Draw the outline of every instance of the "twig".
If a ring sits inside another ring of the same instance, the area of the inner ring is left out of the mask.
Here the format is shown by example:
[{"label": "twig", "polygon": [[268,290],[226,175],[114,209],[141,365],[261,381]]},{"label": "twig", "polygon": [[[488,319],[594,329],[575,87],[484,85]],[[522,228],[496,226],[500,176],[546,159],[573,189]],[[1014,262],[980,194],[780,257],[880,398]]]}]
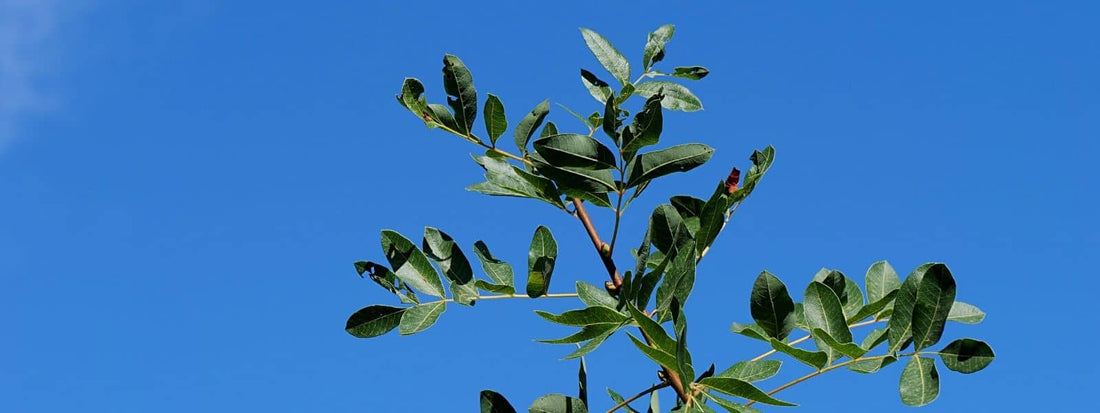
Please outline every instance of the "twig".
[{"label": "twig", "polygon": [[581,200],[573,198],[572,201],[576,211],[577,215],[587,232],[611,279],[613,290],[617,290],[622,284],[622,280],[611,257],[609,245],[605,250],[605,244],[600,238]]},{"label": "twig", "polygon": [[653,392],[662,388],[669,386],[668,381],[656,384],[645,390],[629,398],[628,398],[609,409],[606,413],[612,413],[621,408],[626,406],[630,403],[645,395]]}]

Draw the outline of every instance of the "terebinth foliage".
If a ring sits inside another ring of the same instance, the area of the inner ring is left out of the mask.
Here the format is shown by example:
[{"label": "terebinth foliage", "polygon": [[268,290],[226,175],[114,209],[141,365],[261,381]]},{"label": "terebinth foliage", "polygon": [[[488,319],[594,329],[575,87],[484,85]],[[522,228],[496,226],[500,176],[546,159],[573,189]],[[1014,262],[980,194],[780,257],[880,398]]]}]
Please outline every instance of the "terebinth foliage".
[{"label": "terebinth foliage", "polygon": [[[697,282],[696,268],[741,203],[747,199],[771,166],[776,152],[770,145],[752,153],[750,166],[743,174],[736,168],[709,193],[673,196],[653,210],[643,239],[632,242],[634,261],[625,267],[612,259],[624,210],[659,177],[688,171],[708,161],[714,149],[701,143],[682,143],[660,148],[664,111],[692,112],[703,108],[699,99],[680,82],[701,80],[710,73],[702,66],[684,66],[658,70],[675,27],[667,24],[650,33],[643,48],[640,75],[634,79],[631,64],[609,41],[595,31],[581,28],[582,39],[611,79],[581,69],[580,82],[598,102],[598,109],[585,116],[560,106],[582,124],[570,133],[547,119],[550,103],[540,102],[513,125],[514,148],[503,148],[500,139],[510,127],[501,98],[489,93],[480,104],[471,73],[458,56],[444,55],[443,81],[447,104],[428,103],[420,80],[406,78],[396,100],[429,127],[448,132],[485,149],[473,159],[484,170],[485,180],[466,189],[488,195],[530,198],[575,217],[591,240],[609,278],[602,286],[575,279],[575,292],[550,292],[565,282],[554,273],[558,247],[549,227],[535,227],[528,254],[525,288],[517,292],[514,266],[495,257],[486,243],[479,240],[466,249],[440,229],[426,227],[419,245],[395,231],[383,230],[380,239],[385,262],[358,261],[354,268],[395,296],[401,305],[370,305],[349,316],[346,332],[361,338],[379,337],[397,328],[399,335],[412,335],[432,326],[450,305],[472,306],[476,301],[495,299],[576,299],[580,308],[559,314],[536,311],[546,321],[578,328],[574,335],[542,342],[573,347],[565,359],[581,359],[577,395],[549,394],[532,402],[530,412],[587,412],[589,394],[583,358],[615,334],[626,334],[635,348],[659,368],[655,384],[626,398],[608,388],[613,410],[636,411],[629,403],[643,403],[650,412],[660,412],[657,395],[662,388],[675,393],[675,403],[667,407],[676,412],[757,411],[754,405],[795,406],[777,395],[786,388],[839,368],[868,375],[900,360],[904,364],[898,385],[903,404],[917,407],[932,402],[940,392],[936,358],[949,370],[966,374],[982,370],[995,358],[991,347],[982,341],[964,338],[939,346],[947,322],[978,324],[985,316],[977,307],[956,300],[956,281],[946,264],[929,262],[912,270],[903,280],[886,261],[875,262],[866,270],[863,287],[839,270],[821,269],[805,289],[792,291],[776,276],[764,270],[756,277],[748,301],[753,323],[732,325],[732,332],[760,342],[763,354],[721,365],[694,360],[687,345],[688,323],[683,308]],[[774,386],[759,384],[778,374],[782,357],[806,370],[805,376]],[[515,412],[502,394],[487,389],[480,394],[481,412]],[[588,208],[609,208],[615,224],[610,237],[602,238],[591,221]],[[483,119],[484,135],[476,135],[478,115]],[[478,261],[482,275],[475,272],[469,251]],[[626,106],[634,101],[639,105],[632,117]],[[858,327],[867,327],[863,338],[852,335]]]}]

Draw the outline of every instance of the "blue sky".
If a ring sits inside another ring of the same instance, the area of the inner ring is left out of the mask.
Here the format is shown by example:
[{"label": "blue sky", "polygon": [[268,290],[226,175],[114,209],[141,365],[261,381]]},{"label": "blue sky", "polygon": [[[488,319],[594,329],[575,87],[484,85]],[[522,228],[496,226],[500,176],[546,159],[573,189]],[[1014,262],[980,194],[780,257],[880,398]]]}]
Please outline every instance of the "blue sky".
[{"label": "blue sky", "polygon": [[[576,364],[560,360],[570,349],[533,342],[569,333],[534,316],[532,309],[566,310],[576,305],[566,301],[503,300],[448,310],[434,327],[416,336],[356,340],[342,330],[347,316],[366,304],[393,303],[384,291],[354,275],[353,260],[382,260],[378,232],[389,227],[418,239],[424,225],[440,227],[466,247],[481,238],[503,259],[522,266],[532,231],[539,224],[550,226],[562,247],[551,291],[570,291],[573,280],[602,281],[600,264],[577,221],[531,200],[491,198],[463,190],[482,176],[469,157],[477,148],[442,132],[429,130],[392,100],[404,76],[419,77],[433,101],[442,101],[441,57],[453,52],[471,68],[479,92],[500,95],[512,124],[543,98],[588,112],[600,108],[577,81],[579,67],[603,73],[582,42],[577,27],[591,27],[607,36],[638,66],[646,32],[668,22],[678,26],[666,63],[708,66],[712,75],[692,86],[706,110],[667,114],[662,145],[701,141],[718,149],[707,166],[656,183],[624,218],[623,243],[636,246],[649,210],[672,194],[706,195],[734,164],[745,170],[752,149],[775,144],[775,165],[702,264],[689,308],[694,358],[724,366],[764,351],[759,344],[727,332],[731,321],[749,322],[748,292],[755,274],[767,268],[799,291],[820,267],[838,268],[858,279],[872,262],[886,258],[902,273],[926,261],[946,261],[959,283],[959,299],[978,305],[990,315],[981,325],[951,325],[947,337],[976,337],[992,343],[999,358],[986,370],[968,377],[941,369],[943,391],[925,411],[1016,410],[1022,404],[1052,411],[1085,411],[1100,375],[1084,354],[1096,331],[1094,260],[1099,240],[1094,163],[1100,136],[1100,41],[1093,2],[931,2],[915,6],[855,1],[844,5],[699,2],[671,7],[658,2],[526,2],[309,5],[292,2],[0,1],[0,191],[6,195],[0,206],[0,397],[7,411],[475,411],[479,389],[496,388],[522,409],[541,393],[574,392]],[[839,371],[780,393],[810,411],[900,411],[897,364],[869,377]],[[603,387],[631,394],[653,383],[655,369],[622,337],[615,337],[588,358],[594,410],[609,407]],[[550,117],[564,129],[580,126],[554,105]],[[606,234],[611,222],[602,210],[593,217]],[[781,379],[805,373],[792,361]]]}]

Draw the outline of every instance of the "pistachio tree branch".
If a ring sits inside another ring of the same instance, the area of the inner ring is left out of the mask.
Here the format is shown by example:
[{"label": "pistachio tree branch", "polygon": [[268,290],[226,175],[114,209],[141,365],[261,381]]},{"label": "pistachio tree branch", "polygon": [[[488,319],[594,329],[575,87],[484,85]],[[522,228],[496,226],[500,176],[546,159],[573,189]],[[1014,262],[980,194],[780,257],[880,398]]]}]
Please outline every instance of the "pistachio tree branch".
[{"label": "pistachio tree branch", "polygon": [[632,396],[617,404],[607,411],[606,413],[612,413],[621,408],[626,406],[630,403],[645,395],[665,387],[669,386],[668,380],[663,382],[656,384],[647,389]]},{"label": "pistachio tree branch", "polygon": [[605,267],[611,280],[609,290],[616,290],[622,285],[622,280],[611,257],[610,250],[610,246],[603,242],[600,238],[581,200],[572,197],[572,202],[576,211],[577,217],[582,223]]}]

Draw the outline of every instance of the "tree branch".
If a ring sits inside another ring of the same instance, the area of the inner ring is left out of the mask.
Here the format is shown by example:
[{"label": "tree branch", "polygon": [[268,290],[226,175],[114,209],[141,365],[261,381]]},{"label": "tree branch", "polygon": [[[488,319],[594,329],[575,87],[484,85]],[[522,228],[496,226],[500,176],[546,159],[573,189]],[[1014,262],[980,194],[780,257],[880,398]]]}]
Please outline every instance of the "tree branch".
[{"label": "tree branch", "polygon": [[573,204],[577,213],[577,217],[582,223],[587,232],[611,279],[612,291],[616,290],[622,285],[622,280],[611,257],[610,251],[610,247],[601,240],[581,200],[572,197]]}]

